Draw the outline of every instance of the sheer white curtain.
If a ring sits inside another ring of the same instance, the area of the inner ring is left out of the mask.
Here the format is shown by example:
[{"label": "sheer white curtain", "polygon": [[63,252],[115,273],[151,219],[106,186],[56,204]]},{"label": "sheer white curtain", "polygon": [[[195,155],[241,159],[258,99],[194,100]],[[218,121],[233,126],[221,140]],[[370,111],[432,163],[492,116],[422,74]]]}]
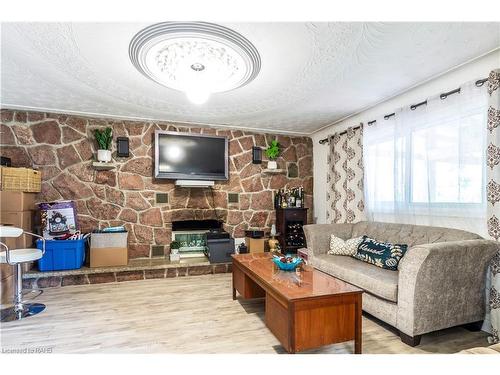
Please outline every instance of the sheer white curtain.
[{"label": "sheer white curtain", "polygon": [[390,119],[379,118],[374,125],[364,127],[365,188],[368,220],[452,227],[462,229],[486,235],[485,163],[486,135],[485,127],[488,102],[486,87],[478,87],[472,82],[462,85],[460,93],[453,94],[444,99],[437,96],[428,99],[427,103],[414,109],[409,107],[398,110]]}]

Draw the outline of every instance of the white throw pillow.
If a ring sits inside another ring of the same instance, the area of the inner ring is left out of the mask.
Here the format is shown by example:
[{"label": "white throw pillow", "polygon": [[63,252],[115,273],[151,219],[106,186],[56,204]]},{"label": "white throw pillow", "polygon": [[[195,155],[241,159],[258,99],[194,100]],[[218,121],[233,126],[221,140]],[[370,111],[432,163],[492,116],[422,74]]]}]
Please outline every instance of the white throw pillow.
[{"label": "white throw pillow", "polygon": [[357,248],[362,241],[364,237],[359,237],[347,240],[346,241],[332,234],[330,241],[330,249],[327,253],[333,255],[354,256],[357,252]]}]

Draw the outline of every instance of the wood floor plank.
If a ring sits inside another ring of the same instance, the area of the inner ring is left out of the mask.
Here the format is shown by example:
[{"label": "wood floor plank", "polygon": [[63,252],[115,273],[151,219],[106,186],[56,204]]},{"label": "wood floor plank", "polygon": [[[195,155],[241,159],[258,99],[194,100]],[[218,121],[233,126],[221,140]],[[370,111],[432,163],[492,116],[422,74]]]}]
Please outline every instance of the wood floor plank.
[{"label": "wood floor plank", "polygon": [[[232,286],[230,274],[211,275],[165,279],[155,279],[115,283],[63,287],[46,289],[36,301],[47,305],[46,310],[38,315],[18,322],[2,323],[0,327],[0,342],[3,349],[18,349],[40,347],[51,347],[54,353],[284,353],[283,349],[264,323],[264,299],[248,301],[231,300]],[[421,345],[415,348],[403,344],[393,329],[370,318],[363,317],[363,353],[454,353],[467,348],[488,345],[485,332],[470,332],[462,328],[453,328],[423,336]],[[346,342],[313,350],[307,353],[352,353],[354,343]]]}]

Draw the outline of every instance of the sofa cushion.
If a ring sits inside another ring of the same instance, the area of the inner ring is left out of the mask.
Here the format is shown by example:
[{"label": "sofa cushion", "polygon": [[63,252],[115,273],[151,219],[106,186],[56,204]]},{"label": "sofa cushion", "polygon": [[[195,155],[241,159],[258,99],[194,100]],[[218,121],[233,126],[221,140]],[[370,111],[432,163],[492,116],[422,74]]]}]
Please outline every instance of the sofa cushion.
[{"label": "sofa cushion", "polygon": [[392,271],[377,267],[350,257],[335,255],[322,254],[314,257],[311,264],[316,268],[333,276],[343,280],[365,290],[370,293],[377,296],[393,302],[397,302],[398,286],[398,271]]},{"label": "sofa cushion", "polygon": [[409,247],[422,244],[463,240],[478,239],[483,238],[476,234],[462,230],[429,226],[405,224],[388,223],[378,222],[369,222],[365,221],[356,223],[353,226],[351,237],[357,237],[365,235],[383,242],[408,244]]},{"label": "sofa cushion", "polygon": [[327,254],[333,255],[337,255],[352,256],[356,254],[359,245],[362,241],[364,237],[360,237],[347,240],[343,240],[342,238],[337,237],[332,233],[330,240],[330,248]]},{"label": "sofa cushion", "polygon": [[404,255],[409,247],[405,244],[394,244],[379,242],[366,236],[363,236],[362,241],[358,246],[356,254],[353,255],[355,258],[373,265],[379,267],[393,271],[397,271],[400,260]]}]

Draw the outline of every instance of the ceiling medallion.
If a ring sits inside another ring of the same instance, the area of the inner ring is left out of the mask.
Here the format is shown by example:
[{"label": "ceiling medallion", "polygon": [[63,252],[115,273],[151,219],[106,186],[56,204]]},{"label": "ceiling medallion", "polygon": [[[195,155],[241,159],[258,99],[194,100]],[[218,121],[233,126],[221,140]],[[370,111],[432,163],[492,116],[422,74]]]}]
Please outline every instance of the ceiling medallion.
[{"label": "ceiling medallion", "polygon": [[228,28],[215,24],[203,22],[165,22],[152,25],[142,30],[134,36],[129,46],[129,56],[136,69],[150,79],[166,87],[184,92],[191,101],[197,104],[203,104],[212,93],[226,92],[243,86],[251,81],[258,75],[261,65],[259,53],[252,43],[238,33]]}]

